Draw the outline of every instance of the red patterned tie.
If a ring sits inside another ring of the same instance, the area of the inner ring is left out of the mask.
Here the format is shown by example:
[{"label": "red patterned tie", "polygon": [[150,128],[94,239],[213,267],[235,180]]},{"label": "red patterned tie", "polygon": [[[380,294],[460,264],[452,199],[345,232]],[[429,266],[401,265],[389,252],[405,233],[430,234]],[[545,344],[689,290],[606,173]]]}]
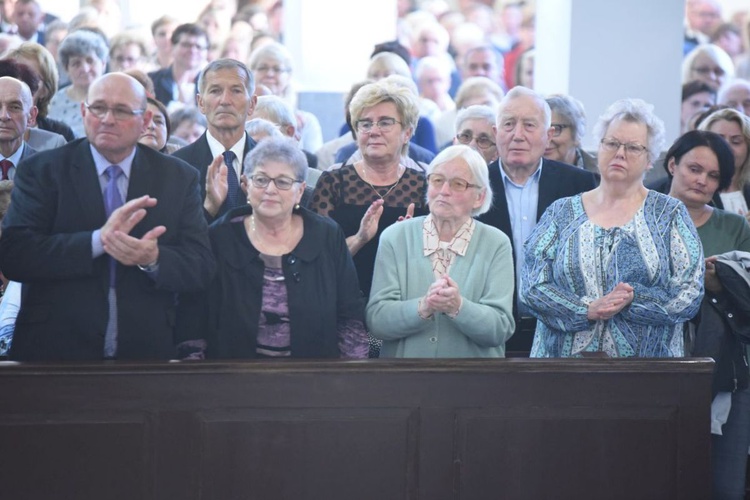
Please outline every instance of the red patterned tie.
[{"label": "red patterned tie", "polygon": [[2,171],[2,180],[7,180],[9,179],[8,174],[11,168],[15,165],[10,161],[6,159],[3,159],[0,163],[0,168]]}]

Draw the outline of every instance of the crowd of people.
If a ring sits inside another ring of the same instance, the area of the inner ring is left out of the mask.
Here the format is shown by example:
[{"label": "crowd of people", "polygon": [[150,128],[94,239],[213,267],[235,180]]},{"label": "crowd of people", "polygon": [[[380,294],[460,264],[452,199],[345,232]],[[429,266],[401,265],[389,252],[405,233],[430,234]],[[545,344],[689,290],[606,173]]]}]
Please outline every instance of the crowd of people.
[{"label": "crowd of people", "polygon": [[[0,11],[0,258],[4,295],[0,304],[0,353],[18,361],[77,361],[103,359],[349,358],[568,357],[664,357],[709,356],[714,358],[714,487],[717,498],[743,498],[750,429],[750,396],[747,345],[750,341],[750,69],[747,11],[726,19],[717,0],[686,0],[681,135],[672,145],[665,144],[664,124],[649,103],[630,95],[595,113],[596,150],[583,148],[588,112],[574,95],[543,95],[533,90],[534,12],[525,2],[459,1],[455,10],[441,0],[398,1],[398,38],[375,45],[367,71],[346,96],[339,137],[324,143],[319,117],[297,106],[293,58],[283,42],[281,1],[209,2],[192,23],[162,15],[151,24],[151,39],[116,25],[116,2],[92,0],[70,21],[43,14],[41,0],[5,0]],[[655,182],[644,180],[656,166]]]}]

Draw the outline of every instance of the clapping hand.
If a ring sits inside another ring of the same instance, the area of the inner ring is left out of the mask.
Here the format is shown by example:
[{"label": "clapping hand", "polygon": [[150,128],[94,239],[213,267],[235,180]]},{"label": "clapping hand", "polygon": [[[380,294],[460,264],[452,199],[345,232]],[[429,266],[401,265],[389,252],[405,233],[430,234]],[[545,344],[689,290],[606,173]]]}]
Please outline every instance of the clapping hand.
[{"label": "clapping hand", "polygon": [[157,205],[157,200],[149,196],[143,196],[129,201],[114,211],[100,231],[100,237],[105,252],[124,265],[147,265],[157,261],[159,255],[158,238],[166,232],[166,226],[156,226],[139,239],[128,235],[132,230],[146,215],[146,209]]},{"label": "clapping hand", "polygon": [[407,208],[406,213],[404,216],[399,216],[397,220],[399,222],[405,220],[407,220],[413,218],[415,208],[415,204],[414,203],[410,203]]},{"label": "clapping hand", "polygon": [[228,168],[224,162],[223,155],[218,155],[208,167],[206,175],[206,198],[204,201],[204,208],[211,216],[215,216],[218,212],[226,199],[228,191]]}]

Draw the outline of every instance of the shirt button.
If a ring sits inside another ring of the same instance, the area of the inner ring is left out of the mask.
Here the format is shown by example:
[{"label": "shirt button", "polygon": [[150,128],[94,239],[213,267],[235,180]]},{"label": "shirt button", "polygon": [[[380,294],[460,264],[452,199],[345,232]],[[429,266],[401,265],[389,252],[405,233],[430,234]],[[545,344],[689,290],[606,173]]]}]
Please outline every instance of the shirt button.
[{"label": "shirt button", "polygon": [[431,341],[429,342],[436,343],[438,339],[436,338],[438,337],[431,337],[429,340]]},{"label": "shirt button", "polygon": [[712,303],[717,303],[717,299],[715,298],[713,298],[712,301]]},{"label": "shirt button", "polygon": [[523,216],[522,219],[522,220],[527,221],[528,219],[528,217],[527,216]]},{"label": "shirt button", "polygon": [[733,315],[732,313],[728,313],[727,316],[727,317],[731,319],[732,317],[733,319]]}]

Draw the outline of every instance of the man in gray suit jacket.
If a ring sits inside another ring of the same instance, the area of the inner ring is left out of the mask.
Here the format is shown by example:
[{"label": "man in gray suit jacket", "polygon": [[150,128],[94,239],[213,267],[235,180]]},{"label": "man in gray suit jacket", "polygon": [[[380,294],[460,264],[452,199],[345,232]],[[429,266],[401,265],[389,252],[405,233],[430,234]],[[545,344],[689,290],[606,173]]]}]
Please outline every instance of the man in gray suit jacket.
[{"label": "man in gray suit jacket", "polygon": [[24,136],[26,131],[37,116],[37,109],[33,104],[32,94],[28,86],[23,82],[14,78],[5,76],[0,78],[0,180],[14,180],[16,171],[16,166],[23,159],[37,152],[24,142]]}]

